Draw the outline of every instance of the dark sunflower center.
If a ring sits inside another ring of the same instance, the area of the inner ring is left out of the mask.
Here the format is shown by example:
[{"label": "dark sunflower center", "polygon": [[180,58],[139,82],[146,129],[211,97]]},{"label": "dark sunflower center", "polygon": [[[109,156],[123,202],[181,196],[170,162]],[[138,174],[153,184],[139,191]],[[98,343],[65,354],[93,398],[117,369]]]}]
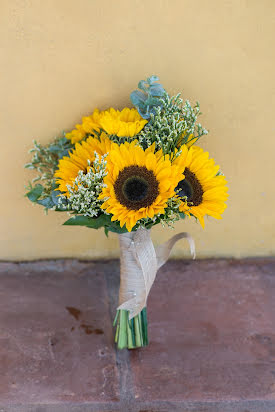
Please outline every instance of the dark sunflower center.
[{"label": "dark sunflower center", "polygon": [[184,179],[178,183],[176,190],[179,190],[178,195],[183,198],[186,197],[188,206],[197,206],[202,203],[203,195],[203,189],[200,183],[195,174],[191,172],[187,167],[184,172],[185,178],[186,179]]},{"label": "dark sunflower center", "polygon": [[149,170],[145,167],[135,166],[130,166],[124,168],[119,174],[115,182],[114,187],[115,192],[116,196],[120,203],[126,207],[131,210],[137,210],[143,207],[150,206],[155,200],[159,193],[158,182],[153,172]]},{"label": "dark sunflower center", "polygon": [[123,185],[122,189],[125,197],[131,201],[139,201],[143,200],[146,196],[148,192],[149,186],[147,181],[141,177],[139,176],[135,176],[128,178]]},{"label": "dark sunflower center", "polygon": [[183,179],[185,180],[180,181],[177,187],[178,190],[180,190],[178,193],[179,196],[183,198],[183,197],[187,197],[187,199],[191,199],[193,192],[192,186],[190,184],[187,180],[188,179]]}]

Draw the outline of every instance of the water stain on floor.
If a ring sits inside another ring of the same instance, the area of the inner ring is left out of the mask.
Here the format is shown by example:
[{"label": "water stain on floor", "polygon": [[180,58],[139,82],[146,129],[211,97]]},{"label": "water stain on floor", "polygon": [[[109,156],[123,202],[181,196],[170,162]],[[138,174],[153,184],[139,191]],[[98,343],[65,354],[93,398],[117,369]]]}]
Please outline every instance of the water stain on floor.
[{"label": "water stain on floor", "polygon": [[79,320],[79,318],[82,313],[80,310],[74,307],[72,307],[68,306],[67,308],[66,306],[66,310],[77,320]]},{"label": "water stain on floor", "polygon": [[102,329],[96,328],[94,329],[91,325],[83,324],[83,322],[80,326],[80,328],[82,328],[85,332],[87,335],[94,334],[98,334],[96,335],[102,334],[104,333]]},{"label": "water stain on floor", "polygon": [[[95,329],[92,325],[84,323],[81,323],[79,327],[80,328],[84,330],[84,331],[87,335],[94,334],[99,335],[104,333],[102,329],[96,328]],[[66,309],[69,313],[71,315],[78,321],[79,321],[82,314],[82,311],[74,307],[68,306],[67,305]],[[74,331],[76,327],[72,327],[70,331]]]}]

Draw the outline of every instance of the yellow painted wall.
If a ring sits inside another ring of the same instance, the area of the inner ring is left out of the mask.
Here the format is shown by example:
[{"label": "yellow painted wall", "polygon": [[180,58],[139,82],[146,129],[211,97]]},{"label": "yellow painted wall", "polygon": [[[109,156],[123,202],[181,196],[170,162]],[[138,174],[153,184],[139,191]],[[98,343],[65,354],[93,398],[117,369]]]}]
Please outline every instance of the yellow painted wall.
[{"label": "yellow painted wall", "polygon": [[[108,241],[102,232],[81,228],[63,227],[62,223],[68,215],[51,212],[47,217],[40,206],[35,207],[23,197],[25,184],[33,176],[31,171],[23,170],[23,166],[30,158],[27,152],[31,147],[33,138],[45,144],[64,130],[69,130],[83,115],[88,114],[96,107],[102,109],[112,106],[119,108],[129,104],[129,94],[136,86],[138,81],[152,74],[158,74],[165,88],[172,93],[184,90],[184,97],[200,101],[203,114],[200,121],[210,129],[210,135],[201,142],[221,166],[228,179],[230,196],[223,221],[208,220],[204,231],[195,221],[184,221],[176,225],[176,231],[189,231],[195,239],[199,257],[218,256],[232,256],[236,257],[270,255],[275,252],[275,192],[274,188],[275,140],[275,4],[274,0],[152,0],[0,0],[0,70],[1,202],[0,206],[1,232],[0,258],[12,260],[61,257],[97,258],[118,256],[118,245],[116,235],[111,234]],[[159,227],[152,230],[155,242],[165,240],[173,233],[169,230]],[[183,241],[175,247],[174,256],[189,256]]]}]

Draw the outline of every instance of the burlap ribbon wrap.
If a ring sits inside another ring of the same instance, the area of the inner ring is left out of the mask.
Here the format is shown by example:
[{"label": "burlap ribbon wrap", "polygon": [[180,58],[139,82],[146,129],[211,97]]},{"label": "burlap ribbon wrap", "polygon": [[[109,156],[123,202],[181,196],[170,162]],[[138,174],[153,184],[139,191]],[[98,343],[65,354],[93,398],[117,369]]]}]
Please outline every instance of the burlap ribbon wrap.
[{"label": "burlap ribbon wrap", "polygon": [[192,237],[187,233],[183,232],[175,235],[163,244],[155,248],[150,237],[150,230],[144,229],[119,235],[120,247],[120,264],[121,266],[120,277],[119,305],[118,309],[124,309],[129,311],[129,319],[135,317],[146,305],[148,296],[156,276],[157,270],[166,262],[175,243],[179,240],[185,238],[188,240],[193,260],[195,257],[195,246]]}]

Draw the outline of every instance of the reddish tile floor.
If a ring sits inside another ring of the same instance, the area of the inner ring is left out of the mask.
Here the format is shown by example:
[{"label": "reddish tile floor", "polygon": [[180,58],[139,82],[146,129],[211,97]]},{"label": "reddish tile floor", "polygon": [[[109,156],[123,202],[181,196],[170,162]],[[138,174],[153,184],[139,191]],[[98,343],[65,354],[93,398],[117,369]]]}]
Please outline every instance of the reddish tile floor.
[{"label": "reddish tile floor", "polygon": [[171,261],[160,270],[148,300],[149,332],[150,346],[139,350],[117,352],[114,347],[112,321],[115,311],[119,280],[119,265],[117,261],[102,262],[46,261],[27,263],[0,263],[0,412],[78,412],[105,411],[138,412],[170,412],[174,411],[191,412],[275,412],[275,259],[252,259],[242,261],[224,260],[184,261]]}]

